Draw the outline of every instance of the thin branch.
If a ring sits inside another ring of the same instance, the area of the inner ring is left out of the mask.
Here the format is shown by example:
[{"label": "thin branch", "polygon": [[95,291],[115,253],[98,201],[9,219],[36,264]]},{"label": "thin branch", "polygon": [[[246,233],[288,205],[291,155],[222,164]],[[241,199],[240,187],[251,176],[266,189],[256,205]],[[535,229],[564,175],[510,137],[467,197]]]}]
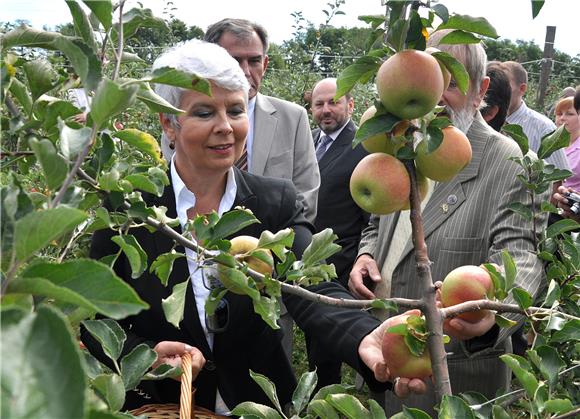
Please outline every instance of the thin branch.
[{"label": "thin branch", "polygon": [[577,417],[576,415],[580,414],[580,406],[578,406],[573,410],[571,411],[558,416],[556,416],[552,419],[563,419],[568,418]]},{"label": "thin branch", "polygon": [[[529,307],[525,310],[515,304],[510,304],[497,301],[485,300],[475,300],[462,303],[452,306],[440,309],[441,314],[445,318],[455,317],[460,314],[466,312],[484,309],[494,310],[500,313],[535,314],[550,315],[554,315],[554,311],[555,310],[541,307]],[[578,317],[561,312],[555,312],[559,315],[565,318],[573,320],[580,320]]]},{"label": "thin branch", "polygon": [[452,395],[451,386],[443,337],[443,317],[436,304],[436,290],[433,283],[430,267],[431,263],[428,254],[421,213],[421,199],[414,162],[413,160],[403,160],[404,164],[410,178],[411,189],[410,196],[412,235],[418,278],[416,279],[422,283],[424,292],[421,308],[426,320],[427,329],[430,331],[427,343],[430,355],[435,385],[434,389],[437,401],[441,401],[444,395]]},{"label": "thin branch", "polygon": [[118,48],[116,56],[116,64],[114,73],[112,79],[113,81],[117,80],[120,72],[120,68],[122,60],[121,60],[123,48],[124,39],[123,38],[123,14],[124,0],[119,1],[119,18],[118,41]]}]

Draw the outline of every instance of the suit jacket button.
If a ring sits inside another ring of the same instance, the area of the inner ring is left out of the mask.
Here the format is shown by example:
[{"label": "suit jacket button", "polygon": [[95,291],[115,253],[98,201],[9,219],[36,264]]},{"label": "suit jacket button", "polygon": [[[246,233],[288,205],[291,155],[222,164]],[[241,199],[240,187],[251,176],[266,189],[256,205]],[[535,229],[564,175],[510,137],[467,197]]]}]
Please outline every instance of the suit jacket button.
[{"label": "suit jacket button", "polygon": [[216,368],[216,364],[211,360],[207,360],[204,366],[204,369],[210,371],[214,371]]},{"label": "suit jacket button", "polygon": [[448,196],[447,201],[448,204],[453,205],[457,203],[458,199],[456,195],[453,194]]}]

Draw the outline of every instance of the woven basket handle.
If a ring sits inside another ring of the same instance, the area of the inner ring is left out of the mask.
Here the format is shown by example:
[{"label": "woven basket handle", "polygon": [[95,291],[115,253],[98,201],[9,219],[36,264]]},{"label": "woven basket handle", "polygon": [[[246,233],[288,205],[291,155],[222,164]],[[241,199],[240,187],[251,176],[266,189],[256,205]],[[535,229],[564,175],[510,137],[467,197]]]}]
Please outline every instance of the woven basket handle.
[{"label": "woven basket handle", "polygon": [[187,352],[181,356],[181,368],[183,372],[181,378],[180,412],[179,417],[181,419],[191,419],[193,407],[192,398],[192,356],[190,352]]}]

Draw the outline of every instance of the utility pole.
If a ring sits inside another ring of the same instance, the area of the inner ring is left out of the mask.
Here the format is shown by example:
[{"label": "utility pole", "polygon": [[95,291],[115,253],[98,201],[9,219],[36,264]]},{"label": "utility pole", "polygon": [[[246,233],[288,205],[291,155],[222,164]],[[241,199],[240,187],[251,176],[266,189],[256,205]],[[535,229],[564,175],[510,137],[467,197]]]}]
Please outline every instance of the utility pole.
[{"label": "utility pole", "polygon": [[556,28],[555,26],[547,26],[543,57],[541,65],[541,70],[537,95],[536,104],[538,109],[543,109],[549,76],[552,68],[554,48],[554,44]]}]

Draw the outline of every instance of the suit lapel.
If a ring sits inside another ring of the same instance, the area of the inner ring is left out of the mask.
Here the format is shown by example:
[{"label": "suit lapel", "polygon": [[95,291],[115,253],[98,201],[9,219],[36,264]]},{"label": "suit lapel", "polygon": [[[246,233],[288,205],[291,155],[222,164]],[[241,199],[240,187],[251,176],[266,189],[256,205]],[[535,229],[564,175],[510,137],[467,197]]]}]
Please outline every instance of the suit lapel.
[{"label": "suit lapel", "polygon": [[254,122],[253,141],[251,157],[251,170],[253,174],[263,175],[272,144],[275,138],[278,120],[272,115],[277,111],[266,97],[258,93],[256,99],[254,114]]},{"label": "suit lapel", "polygon": [[[463,188],[463,183],[477,176],[489,135],[484,122],[479,112],[478,112],[468,132],[468,136],[472,147],[472,159],[469,165],[458,175],[449,182],[437,183],[431,197],[422,214],[424,229],[425,240],[458,209],[462,205],[466,198]],[[412,240],[408,240],[399,262],[400,263],[406,258],[413,248]]]},{"label": "suit lapel", "polygon": [[346,147],[351,146],[353,137],[356,130],[353,122],[349,121],[348,123],[340,133],[338,137],[334,140],[319,162],[319,168],[321,172],[326,168],[343,153]]}]

